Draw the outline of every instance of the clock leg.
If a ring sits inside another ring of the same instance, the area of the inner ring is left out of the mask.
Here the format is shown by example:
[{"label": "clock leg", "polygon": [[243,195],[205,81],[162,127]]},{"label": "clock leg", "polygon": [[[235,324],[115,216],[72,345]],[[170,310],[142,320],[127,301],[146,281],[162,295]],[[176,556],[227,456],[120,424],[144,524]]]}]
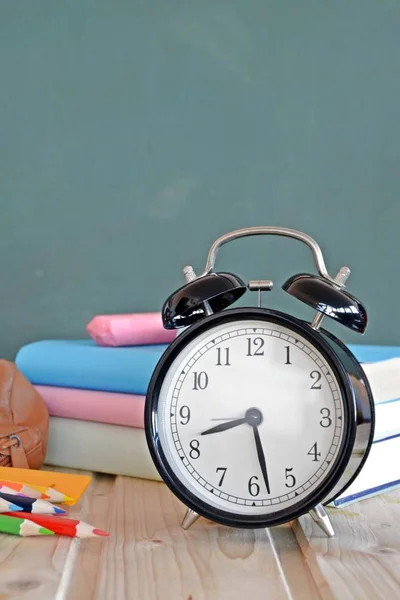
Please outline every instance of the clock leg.
[{"label": "clock leg", "polygon": [[199,515],[194,511],[188,508],[184,518],[182,522],[182,528],[185,530],[189,529],[199,517],[201,515]]},{"label": "clock leg", "polygon": [[333,527],[327,514],[322,504],[319,504],[312,509],[309,513],[313,519],[322,530],[328,537],[333,537],[335,534]]}]

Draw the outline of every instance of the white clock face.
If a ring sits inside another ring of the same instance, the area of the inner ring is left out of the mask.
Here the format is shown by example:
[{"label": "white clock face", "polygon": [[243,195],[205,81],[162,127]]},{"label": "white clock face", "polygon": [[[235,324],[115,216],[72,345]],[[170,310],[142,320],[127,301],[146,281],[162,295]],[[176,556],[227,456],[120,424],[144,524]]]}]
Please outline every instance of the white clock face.
[{"label": "white clock face", "polygon": [[183,486],[203,502],[229,513],[245,515],[267,515],[290,507],[309,497],[323,482],[332,468],[340,450],[343,436],[344,405],[338,382],[327,360],[310,342],[292,329],[264,320],[240,319],[211,327],[184,347],[172,363],[160,389],[157,416],[157,426],[160,444],[170,468]]}]

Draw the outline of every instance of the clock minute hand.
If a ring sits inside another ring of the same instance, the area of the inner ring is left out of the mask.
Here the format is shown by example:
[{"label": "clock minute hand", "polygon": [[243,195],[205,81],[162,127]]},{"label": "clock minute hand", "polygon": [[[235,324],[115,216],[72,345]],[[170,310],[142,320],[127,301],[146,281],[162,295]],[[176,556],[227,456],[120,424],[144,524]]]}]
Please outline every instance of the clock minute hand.
[{"label": "clock minute hand", "polygon": [[241,419],[237,419],[227,422],[221,424],[213,427],[202,432],[201,433],[200,435],[206,435],[220,432],[225,431],[240,425],[247,423],[247,422],[246,418],[239,418]]},{"label": "clock minute hand", "polygon": [[270,494],[270,490],[268,477],[267,470],[266,462],[264,453],[257,425],[253,425],[253,429],[256,447],[259,464],[261,469],[264,480],[268,494]]}]

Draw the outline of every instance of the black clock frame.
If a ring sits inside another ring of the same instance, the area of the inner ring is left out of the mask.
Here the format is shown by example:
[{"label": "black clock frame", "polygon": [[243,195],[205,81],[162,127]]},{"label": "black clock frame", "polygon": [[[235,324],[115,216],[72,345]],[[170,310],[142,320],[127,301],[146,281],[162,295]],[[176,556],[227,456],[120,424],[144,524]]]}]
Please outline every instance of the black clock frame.
[{"label": "black clock frame", "polygon": [[[145,429],[147,442],[151,456],[160,475],[172,492],[189,508],[204,517],[227,526],[247,528],[258,528],[275,526],[294,519],[309,511],[321,502],[325,501],[342,476],[351,457],[355,440],[357,423],[356,407],[354,389],[348,373],[333,349],[320,332],[313,330],[309,324],[290,315],[270,309],[249,307],[229,309],[206,317],[181,333],[171,344],[159,360],[150,382],[145,402]],[[343,435],[340,448],[334,464],[323,482],[310,495],[289,507],[270,514],[252,515],[235,514],[215,507],[200,499],[184,486],[170,466],[162,449],[158,432],[157,414],[160,390],[163,382],[173,361],[186,345],[203,332],[217,325],[238,320],[262,320],[284,326],[308,340],[325,358],[336,377],[343,400]],[[364,463],[369,450],[368,446],[361,465],[345,487],[348,487]],[[341,342],[329,334],[332,339],[343,348]],[[353,356],[354,366],[360,365]]]}]

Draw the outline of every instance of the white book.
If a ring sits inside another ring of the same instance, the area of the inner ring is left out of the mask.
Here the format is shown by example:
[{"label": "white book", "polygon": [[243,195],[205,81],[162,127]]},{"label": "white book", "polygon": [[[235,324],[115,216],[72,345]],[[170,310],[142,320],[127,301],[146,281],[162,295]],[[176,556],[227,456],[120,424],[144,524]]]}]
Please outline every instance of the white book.
[{"label": "white book", "polygon": [[148,479],[161,480],[151,458],[146,442],[144,430],[123,426],[56,417],[50,417],[48,446],[45,461],[47,465],[80,469],[105,473],[131,476]]},{"label": "white book", "polygon": [[362,365],[372,389],[375,406],[375,416],[376,418],[374,440],[378,440],[392,436],[400,433],[400,358],[396,358],[376,363],[371,363]]},{"label": "white book", "polygon": [[373,443],[367,460],[361,471],[354,481],[345,492],[333,501],[332,506],[339,507],[385,492],[400,486],[400,466],[399,462],[400,452],[400,435],[396,435]]}]

